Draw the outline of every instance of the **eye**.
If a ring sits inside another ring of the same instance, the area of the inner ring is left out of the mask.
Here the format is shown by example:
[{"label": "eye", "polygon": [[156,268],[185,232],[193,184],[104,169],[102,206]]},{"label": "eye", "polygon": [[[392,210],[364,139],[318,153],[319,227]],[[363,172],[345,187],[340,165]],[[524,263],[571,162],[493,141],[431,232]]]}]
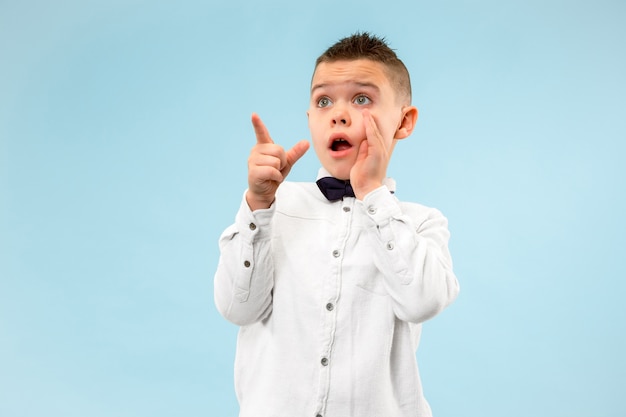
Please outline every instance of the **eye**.
[{"label": "eye", "polygon": [[363,105],[370,104],[371,102],[370,98],[365,95],[361,95],[363,94],[359,95],[352,101],[356,104],[359,105]]},{"label": "eye", "polygon": [[317,102],[317,106],[321,108],[327,107],[331,105],[332,103],[332,102],[329,97],[324,96],[320,98],[319,98]]}]

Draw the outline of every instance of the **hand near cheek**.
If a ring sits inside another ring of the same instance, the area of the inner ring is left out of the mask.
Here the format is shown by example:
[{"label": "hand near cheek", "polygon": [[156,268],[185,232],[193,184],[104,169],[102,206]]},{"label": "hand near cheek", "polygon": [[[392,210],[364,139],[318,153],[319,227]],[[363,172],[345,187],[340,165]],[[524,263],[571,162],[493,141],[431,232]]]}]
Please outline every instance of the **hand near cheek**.
[{"label": "hand near cheek", "polygon": [[355,193],[356,197],[361,200],[370,192],[381,186],[386,176],[387,169],[391,155],[390,149],[385,143],[383,136],[379,130],[373,117],[367,109],[363,111],[366,136],[367,140],[361,142],[356,162],[350,172],[350,181]]},{"label": "hand near cheek", "polygon": [[257,114],[252,114],[252,121],[255,131],[257,143],[252,149],[248,161],[248,190],[246,194],[246,200],[249,206],[253,210],[269,208],[274,200],[277,188],[285,179],[292,167],[309,148],[309,143],[305,140],[299,142],[286,152],[281,146],[274,143],[269,134],[266,127]]}]

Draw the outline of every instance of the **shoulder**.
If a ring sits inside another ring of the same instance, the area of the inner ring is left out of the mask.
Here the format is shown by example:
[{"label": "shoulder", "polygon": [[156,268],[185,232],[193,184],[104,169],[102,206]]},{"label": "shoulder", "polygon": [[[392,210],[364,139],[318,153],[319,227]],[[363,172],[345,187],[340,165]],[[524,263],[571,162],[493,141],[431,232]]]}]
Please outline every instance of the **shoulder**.
[{"label": "shoulder", "polygon": [[420,203],[412,202],[397,200],[399,204],[405,212],[428,213],[430,213],[442,215],[440,211],[436,208],[425,205]]},{"label": "shoulder", "polygon": [[432,207],[427,206],[419,203],[402,201],[398,201],[402,212],[417,221],[418,224],[428,221],[433,220],[438,220],[447,223],[447,219],[439,209]]}]

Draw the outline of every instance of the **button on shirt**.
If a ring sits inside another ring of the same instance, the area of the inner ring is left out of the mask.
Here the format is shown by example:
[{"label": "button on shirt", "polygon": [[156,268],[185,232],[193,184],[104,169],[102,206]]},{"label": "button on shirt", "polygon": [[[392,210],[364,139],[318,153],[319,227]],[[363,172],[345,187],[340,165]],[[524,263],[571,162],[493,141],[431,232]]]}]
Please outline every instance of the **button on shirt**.
[{"label": "button on shirt", "polygon": [[401,203],[390,193],[391,183],[368,194],[362,202],[350,196],[335,202],[327,201],[314,183],[283,182],[279,187],[274,204],[268,209],[251,212],[244,197],[234,223],[220,237],[220,259],[215,278],[215,300],[217,308],[226,319],[240,326],[235,365],[235,383],[241,417],[288,417],[299,416],[349,417],[427,417],[432,415],[423,394],[415,355],[419,342],[422,322],[432,317],[453,301],[459,291],[447,245],[449,236],[446,218],[438,210],[412,203]]}]

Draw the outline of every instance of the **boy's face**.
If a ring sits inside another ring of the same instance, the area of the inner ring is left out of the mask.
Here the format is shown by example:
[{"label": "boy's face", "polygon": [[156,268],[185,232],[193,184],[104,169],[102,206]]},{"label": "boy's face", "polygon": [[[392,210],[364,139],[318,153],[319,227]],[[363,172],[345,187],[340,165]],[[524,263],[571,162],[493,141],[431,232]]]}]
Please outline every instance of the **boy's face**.
[{"label": "boy's face", "polygon": [[366,59],[325,63],[318,64],[312,79],[310,105],[307,113],[314,149],[323,167],[334,177],[345,180],[350,179],[350,171],[356,160],[360,144],[366,139],[365,125],[362,113],[364,109],[369,109],[388,149],[391,154],[397,138],[401,139],[407,136],[406,131],[399,131],[405,115],[410,106],[399,99],[385,72],[383,64]]}]

